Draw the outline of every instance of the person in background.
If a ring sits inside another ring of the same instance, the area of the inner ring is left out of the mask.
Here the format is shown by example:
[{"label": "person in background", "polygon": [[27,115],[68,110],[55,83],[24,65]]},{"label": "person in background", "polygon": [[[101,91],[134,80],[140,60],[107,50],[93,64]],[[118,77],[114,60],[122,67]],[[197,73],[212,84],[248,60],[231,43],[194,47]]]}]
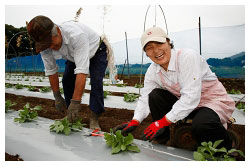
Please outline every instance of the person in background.
[{"label": "person in background", "polygon": [[[108,62],[110,47],[107,48],[108,42],[105,37],[100,37],[97,33],[87,26],[81,23],[74,21],[68,21],[57,25],[49,18],[45,16],[35,16],[27,25],[28,33],[35,42],[36,52],[41,54],[45,69],[45,75],[49,76],[50,83],[55,99],[55,106],[58,111],[66,111],[67,117],[72,123],[78,118],[80,109],[81,99],[84,92],[87,77],[90,73],[91,90],[90,95],[89,107],[91,111],[90,122],[90,129],[100,129],[98,119],[104,111],[103,80]],[[58,68],[56,64],[56,59],[67,59],[62,80],[65,100],[61,95],[59,91],[59,87]]]},{"label": "person in background", "polygon": [[122,130],[122,133],[127,133],[131,132],[151,113],[153,121],[144,131],[143,136],[143,140],[154,140],[165,144],[170,138],[170,133],[169,126],[174,123],[185,118],[192,119],[192,131],[194,136],[198,142],[207,141],[214,141],[222,139],[225,141],[220,145],[230,149],[232,145],[232,141],[227,131],[227,122],[235,109],[235,103],[228,95],[226,90],[216,76],[210,69],[205,59],[192,49],[174,49],[174,47],[165,31],[158,27],[148,28],[142,35],[141,40],[142,47],[146,54],[153,62],[148,69],[145,75],[144,86],[136,107],[132,120],[115,127],[114,130]]}]

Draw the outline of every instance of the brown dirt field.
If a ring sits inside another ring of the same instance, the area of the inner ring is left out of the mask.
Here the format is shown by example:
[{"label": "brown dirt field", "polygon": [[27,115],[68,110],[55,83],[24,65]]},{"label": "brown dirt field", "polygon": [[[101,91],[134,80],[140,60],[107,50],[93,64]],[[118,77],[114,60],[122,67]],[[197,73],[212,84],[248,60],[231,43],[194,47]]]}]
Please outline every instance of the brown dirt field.
[{"label": "brown dirt field", "polygon": [[[245,94],[245,81],[244,79],[228,78],[218,78],[219,80],[223,85],[227,91],[231,91],[232,89],[241,91],[242,94]],[[122,78],[125,84],[126,82],[127,84],[127,86],[133,86],[137,83],[138,85],[140,82],[140,75],[131,75],[130,77],[126,76],[123,76]],[[144,75],[143,75],[141,80],[142,84],[144,80]],[[120,74],[118,78],[121,78],[121,76]]]}]

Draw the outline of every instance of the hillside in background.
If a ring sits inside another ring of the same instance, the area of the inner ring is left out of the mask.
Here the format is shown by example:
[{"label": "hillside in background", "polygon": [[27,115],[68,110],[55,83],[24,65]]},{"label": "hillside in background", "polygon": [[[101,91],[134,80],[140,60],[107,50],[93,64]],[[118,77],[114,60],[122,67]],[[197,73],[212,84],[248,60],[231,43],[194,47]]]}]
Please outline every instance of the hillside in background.
[{"label": "hillside in background", "polygon": [[207,61],[208,64],[213,67],[244,67],[245,65],[245,52],[241,52],[241,53],[234,55],[233,56],[221,59],[215,58],[209,58]]},{"label": "hillside in background", "polygon": [[[241,52],[241,53],[234,55],[233,56],[221,59],[215,58],[209,58],[207,61],[210,66],[211,70],[216,73],[217,76],[221,78],[239,78],[244,79],[245,77],[245,67],[244,69],[245,63],[245,52]],[[126,65],[117,65],[118,67],[118,73],[120,74],[124,73],[125,74],[140,74],[141,72],[141,65],[139,64],[133,64],[129,65],[129,73],[128,70],[128,66]],[[151,63],[147,63],[147,64],[142,65],[142,74],[145,74],[147,70]]]}]

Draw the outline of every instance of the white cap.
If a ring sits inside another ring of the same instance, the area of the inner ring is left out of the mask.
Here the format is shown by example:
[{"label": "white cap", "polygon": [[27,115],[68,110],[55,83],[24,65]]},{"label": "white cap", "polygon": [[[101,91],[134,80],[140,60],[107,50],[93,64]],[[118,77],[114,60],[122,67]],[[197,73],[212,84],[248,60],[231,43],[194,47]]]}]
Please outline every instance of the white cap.
[{"label": "white cap", "polygon": [[141,38],[141,42],[143,50],[144,50],[144,48],[148,42],[152,41],[161,42],[159,43],[164,43],[166,42],[166,38],[168,38],[169,40],[169,38],[165,32],[164,30],[159,27],[153,27],[148,29],[142,34]]}]

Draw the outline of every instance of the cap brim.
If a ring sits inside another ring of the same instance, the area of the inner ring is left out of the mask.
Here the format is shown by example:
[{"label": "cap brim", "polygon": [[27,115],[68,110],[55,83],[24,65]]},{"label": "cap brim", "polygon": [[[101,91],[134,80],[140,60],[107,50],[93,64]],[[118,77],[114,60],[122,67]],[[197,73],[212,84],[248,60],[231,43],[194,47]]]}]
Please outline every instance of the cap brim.
[{"label": "cap brim", "polygon": [[45,50],[50,47],[52,39],[52,35],[51,34],[49,35],[43,40],[39,42],[37,42],[35,43],[36,47],[36,53],[40,53],[41,51]]},{"label": "cap brim", "polygon": [[167,42],[166,41],[166,38],[164,37],[153,37],[146,39],[143,44],[142,47],[143,51],[144,49],[147,44],[148,43],[152,41],[163,43]]}]

